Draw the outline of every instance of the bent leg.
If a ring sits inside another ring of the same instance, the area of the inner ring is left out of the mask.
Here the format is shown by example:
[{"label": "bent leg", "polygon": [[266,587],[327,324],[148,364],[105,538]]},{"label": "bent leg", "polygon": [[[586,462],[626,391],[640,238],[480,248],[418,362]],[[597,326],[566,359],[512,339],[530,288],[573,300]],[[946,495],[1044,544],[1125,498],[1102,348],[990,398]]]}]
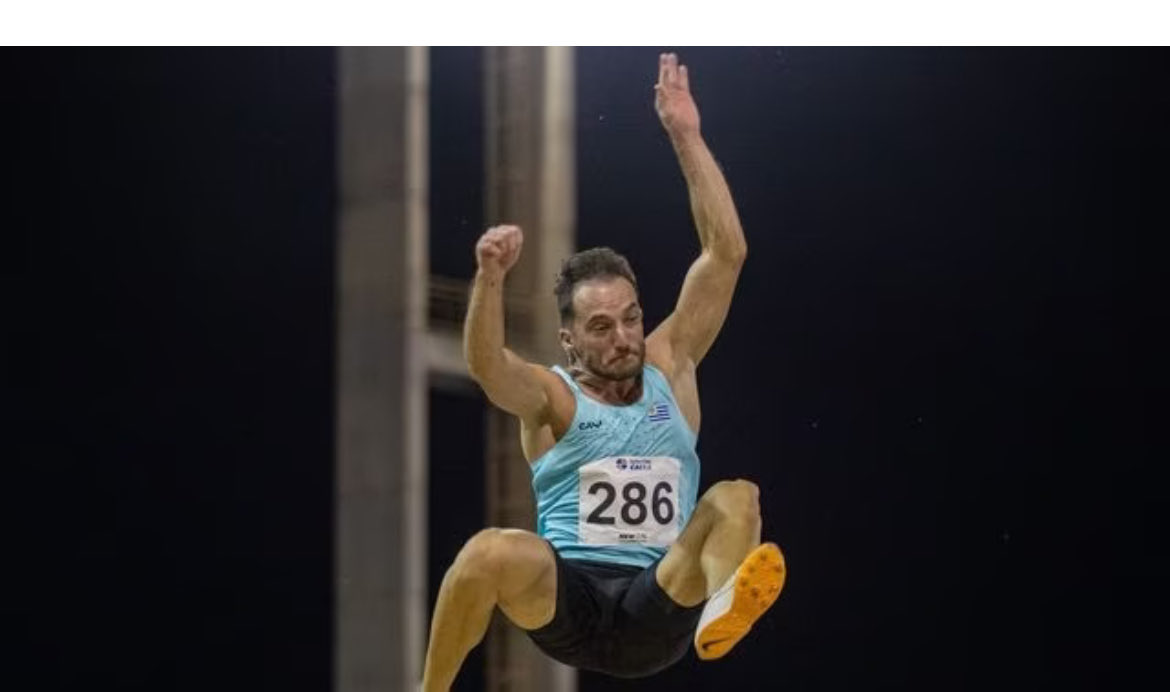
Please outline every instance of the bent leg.
[{"label": "bent leg", "polygon": [[427,691],[449,689],[466,656],[483,638],[489,625],[492,610],[498,605],[511,622],[524,629],[536,629],[548,623],[556,611],[556,568],[554,554],[545,541],[527,531],[494,528],[481,531],[466,543],[444,576],[433,615],[424,671],[423,689]]},{"label": "bent leg", "polygon": [[679,538],[660,562],[656,572],[657,581],[664,591],[678,604],[687,607],[697,605],[714,593],[736,569],[747,555],[760,544],[761,521],[757,485],[743,480],[716,483],[700,498],[695,511]]}]

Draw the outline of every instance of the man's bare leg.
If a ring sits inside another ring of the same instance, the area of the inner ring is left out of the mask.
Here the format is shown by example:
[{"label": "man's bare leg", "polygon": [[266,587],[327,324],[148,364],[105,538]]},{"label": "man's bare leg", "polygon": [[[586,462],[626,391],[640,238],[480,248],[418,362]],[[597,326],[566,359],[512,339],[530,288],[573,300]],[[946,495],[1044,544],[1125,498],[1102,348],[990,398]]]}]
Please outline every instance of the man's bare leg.
[{"label": "man's bare leg", "polygon": [[678,604],[689,607],[700,603],[714,593],[736,569],[747,555],[760,544],[761,521],[757,487],[748,481],[736,480],[716,483],[701,497],[691,518],[678,540],[659,564],[656,574],[659,585]]},{"label": "man's bare leg", "polygon": [[484,637],[494,608],[498,605],[511,622],[524,629],[537,629],[552,620],[556,603],[556,575],[555,558],[547,543],[532,533],[519,530],[485,529],[472,538],[461,550],[443,579],[433,615],[423,678],[423,691],[448,691],[466,656]]}]

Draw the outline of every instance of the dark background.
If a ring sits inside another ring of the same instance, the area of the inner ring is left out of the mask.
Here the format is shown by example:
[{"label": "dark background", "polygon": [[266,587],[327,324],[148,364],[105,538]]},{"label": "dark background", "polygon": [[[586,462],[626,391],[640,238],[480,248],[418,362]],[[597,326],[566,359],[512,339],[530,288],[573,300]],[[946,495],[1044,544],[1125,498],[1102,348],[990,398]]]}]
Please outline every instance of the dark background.
[{"label": "dark background", "polygon": [[[766,535],[784,547],[791,575],[781,600],[726,660],[702,665],[691,656],[658,678],[635,684],[583,673],[580,689],[989,689],[1113,689],[1162,648],[1164,637],[1141,630],[1163,600],[1136,591],[1165,572],[1148,560],[1159,487],[1148,474],[1166,381],[1157,334],[1165,316],[1159,242],[1168,222],[1165,52],[1142,49],[677,49],[690,70],[707,140],[725,170],[745,228],[750,252],[727,325],[701,368],[703,484],[745,476],[761,486]],[[30,670],[42,687],[71,688],[103,682],[119,689],[328,689],[331,679],[335,52],[329,50],[24,50],[3,52],[4,207],[7,332],[5,383],[19,482],[9,486],[8,621],[46,660]],[[682,177],[651,106],[658,49],[593,49],[577,51],[579,246],[609,244],[628,255],[639,277],[649,325],[666,317],[697,246]],[[432,51],[432,264],[436,273],[465,278],[473,271],[472,242],[491,219],[483,219],[479,51],[449,48]],[[433,437],[433,469],[473,464],[482,456],[481,399],[437,391],[431,399],[432,425],[476,432]],[[474,476],[461,489],[465,512],[433,526],[432,577],[484,520]]]}]

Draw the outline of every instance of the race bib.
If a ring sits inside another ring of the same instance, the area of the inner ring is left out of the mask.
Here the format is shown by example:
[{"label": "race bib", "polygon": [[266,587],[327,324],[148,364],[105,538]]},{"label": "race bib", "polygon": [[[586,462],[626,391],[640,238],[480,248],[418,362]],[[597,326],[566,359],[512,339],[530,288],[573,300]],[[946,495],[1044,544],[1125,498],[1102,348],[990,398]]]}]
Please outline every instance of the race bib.
[{"label": "race bib", "polygon": [[671,457],[648,457],[620,456],[600,459],[581,466],[579,470],[579,502],[578,539],[580,543],[594,545],[633,544],[668,546],[676,540],[678,535],[680,461]]}]

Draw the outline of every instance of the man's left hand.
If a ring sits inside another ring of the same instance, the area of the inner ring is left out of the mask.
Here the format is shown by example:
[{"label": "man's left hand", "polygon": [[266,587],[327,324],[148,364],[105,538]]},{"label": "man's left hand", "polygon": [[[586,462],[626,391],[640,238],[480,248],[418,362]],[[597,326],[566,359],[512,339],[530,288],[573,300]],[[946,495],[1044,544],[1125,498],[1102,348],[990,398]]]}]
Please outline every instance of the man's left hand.
[{"label": "man's left hand", "polygon": [[677,140],[699,134],[700,119],[697,107],[690,92],[688,72],[685,65],[679,65],[677,54],[668,53],[660,55],[660,69],[658,82],[655,86],[655,107],[660,119],[671,138]]}]

